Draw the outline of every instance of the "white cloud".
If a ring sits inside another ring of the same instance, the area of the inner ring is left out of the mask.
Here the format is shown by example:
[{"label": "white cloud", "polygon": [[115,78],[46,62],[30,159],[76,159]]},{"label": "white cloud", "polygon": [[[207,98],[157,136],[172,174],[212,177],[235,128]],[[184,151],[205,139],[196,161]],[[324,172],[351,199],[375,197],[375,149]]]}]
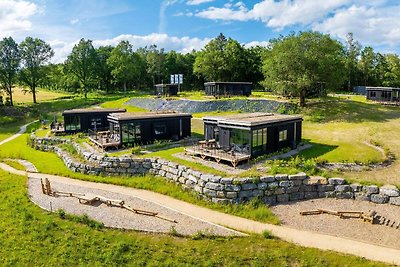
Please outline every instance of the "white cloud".
[{"label": "white cloud", "polygon": [[185,3],[188,5],[199,5],[205,3],[213,2],[215,0],[189,0]]},{"label": "white cloud", "polygon": [[71,21],[70,19],[70,24],[73,25],[77,24],[79,21],[79,19],[72,19]]},{"label": "white cloud", "polygon": [[247,48],[249,48],[259,46],[263,47],[267,47],[271,44],[270,43],[269,41],[252,41],[248,43],[246,43],[243,45]]},{"label": "white cloud", "polygon": [[33,15],[38,12],[38,8],[36,4],[26,1],[2,0],[0,2],[0,37],[12,35],[19,31],[25,31],[29,30],[32,26],[32,22],[28,19]]},{"label": "white cloud", "polygon": [[153,44],[156,44],[158,48],[163,48],[168,51],[169,50],[173,50],[184,53],[188,53],[194,49],[197,50],[201,49],[203,46],[211,40],[209,38],[201,39],[199,38],[181,37],[170,36],[166,34],[155,33],[148,35],[132,35],[130,34],[120,35],[112,39],[98,40],[93,41],[94,46],[110,45],[115,46],[121,41],[125,40],[129,41],[132,45],[134,49],[141,48],[139,47],[149,46]]},{"label": "white cloud", "polygon": [[306,25],[323,18],[330,12],[350,2],[350,0],[316,0],[312,1],[306,0],[284,0],[280,1],[270,0],[264,0],[254,5],[252,9],[248,9],[242,1],[232,5],[231,3],[225,4],[223,8],[214,7],[210,7],[195,14],[199,17],[211,19],[226,20],[236,20],[240,21],[257,20],[264,22],[268,27],[280,29],[287,26],[298,24]]},{"label": "white cloud", "polygon": [[400,44],[400,21],[399,17],[400,11],[400,5],[388,7],[386,6],[376,7],[360,6],[352,5],[351,7],[337,11],[333,16],[315,25],[313,29],[331,34],[332,35],[344,39],[348,32],[353,32],[355,38],[365,45],[377,45],[375,44],[394,46]]}]

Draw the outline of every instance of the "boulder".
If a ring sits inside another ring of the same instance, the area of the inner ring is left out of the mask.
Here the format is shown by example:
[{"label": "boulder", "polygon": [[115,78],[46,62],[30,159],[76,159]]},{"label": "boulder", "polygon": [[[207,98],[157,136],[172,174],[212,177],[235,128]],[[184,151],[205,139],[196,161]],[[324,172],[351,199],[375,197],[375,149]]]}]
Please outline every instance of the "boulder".
[{"label": "boulder", "polygon": [[343,178],[329,178],[328,181],[329,184],[334,185],[342,185],[346,183],[346,180]]},{"label": "boulder", "polygon": [[382,194],[391,197],[396,197],[400,196],[400,192],[398,188],[397,190],[397,187],[393,185],[385,185],[379,188],[379,194]]},{"label": "boulder", "polygon": [[375,203],[380,204],[388,203],[389,199],[390,198],[386,195],[380,194],[372,194],[371,197],[371,202]]}]

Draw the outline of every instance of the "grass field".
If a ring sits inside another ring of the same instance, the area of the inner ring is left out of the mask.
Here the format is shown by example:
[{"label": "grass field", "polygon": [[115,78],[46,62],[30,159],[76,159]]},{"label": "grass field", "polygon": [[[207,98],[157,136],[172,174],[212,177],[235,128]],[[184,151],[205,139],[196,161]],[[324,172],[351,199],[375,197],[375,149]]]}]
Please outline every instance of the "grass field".
[{"label": "grass field", "polygon": [[86,218],[60,214],[49,214],[33,204],[27,199],[26,184],[26,177],[11,175],[0,170],[0,211],[1,243],[0,254],[1,264],[5,266],[114,266],[223,266],[325,266],[385,266],[361,258],[332,252],[300,247],[275,239],[267,239],[260,235],[256,235],[242,238],[229,238],[209,237],[198,234],[188,238],[141,233],[132,231],[124,231],[99,228],[97,224]]},{"label": "grass field", "polygon": [[[17,87],[13,89],[13,98],[14,104],[23,103],[33,103],[33,98],[31,93],[27,91],[26,92],[27,88]],[[71,95],[66,93],[61,92],[57,92],[44,90],[39,88],[38,90],[37,88],[36,94],[37,102],[47,101]],[[5,101],[6,96],[7,95],[3,94],[3,101]]]}]

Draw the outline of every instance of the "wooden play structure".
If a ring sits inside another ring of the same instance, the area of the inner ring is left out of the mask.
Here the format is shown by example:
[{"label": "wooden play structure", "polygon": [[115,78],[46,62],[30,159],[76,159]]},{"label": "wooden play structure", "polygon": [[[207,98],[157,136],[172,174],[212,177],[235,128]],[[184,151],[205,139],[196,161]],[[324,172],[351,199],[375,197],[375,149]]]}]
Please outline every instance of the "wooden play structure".
[{"label": "wooden play structure", "polygon": [[105,204],[108,206],[119,207],[127,210],[134,213],[142,215],[155,217],[174,223],[179,223],[175,220],[160,215],[156,212],[148,211],[134,208],[126,204],[124,200],[114,199],[110,199],[102,196],[89,194],[83,194],[70,192],[66,192],[56,191],[52,189],[50,182],[47,178],[43,178],[45,179],[41,179],[41,186],[43,194],[54,197],[60,196],[65,197],[72,197],[78,199],[80,204],[94,205],[97,201]]},{"label": "wooden play structure", "polygon": [[393,228],[398,229],[400,228],[400,223],[377,214],[377,212],[373,210],[367,213],[360,211],[334,211],[323,209],[315,209],[317,210],[301,211],[300,214],[304,216],[311,215],[316,215],[325,214],[337,216],[342,219],[356,218],[361,219],[365,222],[368,222],[372,224],[378,224],[388,226]]}]

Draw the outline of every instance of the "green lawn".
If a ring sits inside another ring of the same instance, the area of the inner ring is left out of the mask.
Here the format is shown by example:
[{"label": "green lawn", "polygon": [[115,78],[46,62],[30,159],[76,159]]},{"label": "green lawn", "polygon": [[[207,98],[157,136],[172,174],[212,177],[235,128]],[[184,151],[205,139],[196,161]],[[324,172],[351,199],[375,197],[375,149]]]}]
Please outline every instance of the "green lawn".
[{"label": "green lawn", "polygon": [[277,239],[267,239],[259,235],[237,238],[202,237],[198,234],[192,238],[187,238],[99,228],[83,217],[67,216],[63,219],[57,214],[51,214],[42,210],[29,201],[26,190],[26,177],[12,175],[0,170],[0,216],[1,240],[0,256],[2,265],[7,266],[106,266],[188,266],[196,265],[207,266],[244,266],[248,265],[261,266],[385,266],[358,257],[327,251],[300,247]]}]

